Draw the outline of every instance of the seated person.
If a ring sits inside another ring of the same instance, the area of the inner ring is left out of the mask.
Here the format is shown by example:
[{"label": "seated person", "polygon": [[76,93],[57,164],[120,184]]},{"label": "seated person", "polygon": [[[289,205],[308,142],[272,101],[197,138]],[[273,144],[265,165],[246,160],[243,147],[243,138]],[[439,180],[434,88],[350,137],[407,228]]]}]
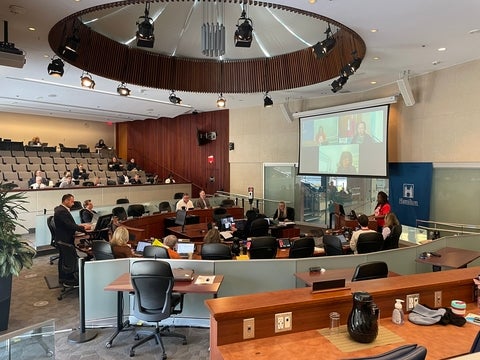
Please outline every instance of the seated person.
[{"label": "seated person", "polygon": [[115,258],[125,258],[134,257],[134,252],[128,243],[129,239],[129,233],[126,227],[122,226],[117,227],[112,236],[110,243],[112,247],[112,251]]},{"label": "seated person", "polygon": [[38,136],[34,136],[36,137],[33,137],[31,141],[28,142],[28,145],[31,146],[41,146],[42,144]]},{"label": "seated person", "polygon": [[42,182],[42,177],[40,176],[36,176],[36,182],[31,185],[30,186],[31,189],[43,189],[48,187]]},{"label": "seated person", "polygon": [[123,169],[123,165],[115,156],[113,157],[112,157],[111,161],[108,162],[108,171],[122,171]]},{"label": "seated person", "polygon": [[75,187],[75,183],[73,181],[72,177],[70,173],[68,173],[63,179],[61,182],[59,187],[62,188],[68,188]]},{"label": "seated person", "polygon": [[175,181],[173,177],[173,173],[170,173],[166,179],[165,179],[164,183],[166,184],[175,183]]},{"label": "seated person", "polygon": [[88,179],[89,175],[86,171],[83,166],[83,163],[79,163],[81,164],[77,164],[73,171],[73,179],[78,180],[84,180]]},{"label": "seated person", "polygon": [[131,158],[127,165],[127,170],[129,171],[133,171],[140,170],[140,169],[135,161],[135,159],[133,158]]},{"label": "seated person", "polygon": [[107,149],[108,147],[105,143],[103,139],[99,139],[98,143],[95,146],[96,149],[99,150],[103,149]]},{"label": "seated person", "polygon": [[233,236],[244,240],[250,237],[251,231],[251,225],[253,221],[260,217],[259,213],[255,210],[252,209],[247,211],[245,215],[247,220],[245,223],[244,228],[243,230],[239,230],[232,224],[230,231],[231,231]]},{"label": "seated person", "polygon": [[206,234],[204,237],[203,242],[206,243],[221,243],[222,241],[222,239],[219,231],[215,228],[211,228]]},{"label": "seated person", "polygon": [[119,185],[126,184],[130,184],[130,179],[127,174],[127,170],[123,170],[122,175],[118,176],[117,181],[117,182]]},{"label": "seated person", "polygon": [[30,188],[35,182],[36,184],[36,179],[37,177],[41,177],[42,179],[42,183],[47,186],[48,186],[48,180],[43,176],[43,172],[41,170],[37,170],[35,173],[35,177],[34,175],[30,180],[29,178],[28,185]]},{"label": "seated person", "polygon": [[358,230],[353,232],[350,241],[350,249],[355,253],[353,254],[358,254],[357,248],[357,244],[359,236],[364,233],[373,232],[377,232],[368,228],[369,220],[367,216],[368,215],[363,214],[359,216],[358,217],[358,223],[360,224],[361,228]]},{"label": "seated person", "polygon": [[130,179],[130,183],[133,184],[142,184],[140,177],[138,173],[134,173],[136,174]]},{"label": "seated person", "polygon": [[211,208],[210,202],[209,201],[204,190],[201,190],[199,194],[199,199],[196,200],[195,204],[195,208],[205,209],[207,208]]},{"label": "seated person", "polygon": [[281,201],[278,203],[278,207],[275,212],[273,218],[275,220],[277,219],[282,222],[285,221],[294,221],[294,219],[293,208],[290,208],[286,207],[285,201]]},{"label": "seated person", "polygon": [[96,212],[97,211],[93,210],[93,202],[89,199],[84,201],[83,206],[85,210],[80,212],[81,222],[84,223],[91,223],[94,215]]},{"label": "seated person", "polygon": [[182,199],[179,200],[176,205],[176,210],[183,210],[181,209],[189,210],[194,209],[194,207],[193,203],[190,199],[190,197],[188,193],[184,193]]},{"label": "seated person", "polygon": [[181,256],[177,253],[175,249],[178,241],[177,237],[174,235],[167,235],[163,240],[163,246],[167,249],[169,257],[172,259],[181,259]]}]

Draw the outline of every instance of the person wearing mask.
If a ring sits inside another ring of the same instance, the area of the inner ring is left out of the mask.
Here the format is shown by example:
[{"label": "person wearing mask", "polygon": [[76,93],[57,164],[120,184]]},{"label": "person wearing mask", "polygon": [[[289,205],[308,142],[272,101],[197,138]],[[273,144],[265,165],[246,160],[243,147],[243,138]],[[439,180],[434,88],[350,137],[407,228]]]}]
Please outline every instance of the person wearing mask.
[{"label": "person wearing mask", "polygon": [[84,232],[91,229],[91,224],[85,224],[77,225],[74,220],[73,216],[71,215],[70,210],[73,205],[75,200],[73,194],[66,194],[62,196],[62,203],[54,209],[54,220],[56,232],[55,233],[55,240],[58,241],[63,242],[74,245],[75,233],[78,232]]},{"label": "person wearing mask", "polygon": [[391,211],[391,207],[388,200],[388,196],[385,192],[381,191],[377,194],[377,203],[374,210],[374,214],[372,215],[371,215],[377,222],[378,227],[378,231],[381,232],[385,224],[385,216]]},{"label": "person wearing mask", "polygon": [[350,249],[355,253],[353,254],[358,254],[357,245],[358,239],[361,234],[371,232],[375,232],[375,231],[368,228],[369,219],[368,218],[365,214],[361,214],[363,215],[358,216],[358,222],[360,225],[360,229],[356,231],[353,232],[350,241]]},{"label": "person wearing mask", "polygon": [[114,232],[110,241],[113,253],[115,258],[127,258],[135,256],[134,251],[128,243],[129,239],[129,233],[126,227],[120,225]]},{"label": "person wearing mask", "polygon": [[201,190],[199,194],[199,199],[196,200],[195,204],[195,208],[205,209],[210,208],[211,208],[210,202],[209,201],[204,190]]},{"label": "person wearing mask", "polygon": [[193,202],[190,199],[190,197],[188,193],[184,193],[182,199],[179,200],[176,205],[176,210],[180,210],[184,209],[186,210],[190,210],[194,208]]},{"label": "person wearing mask", "polygon": [[167,250],[170,259],[179,259],[182,257],[175,251],[178,240],[176,236],[174,235],[167,235],[163,240],[163,245]]}]

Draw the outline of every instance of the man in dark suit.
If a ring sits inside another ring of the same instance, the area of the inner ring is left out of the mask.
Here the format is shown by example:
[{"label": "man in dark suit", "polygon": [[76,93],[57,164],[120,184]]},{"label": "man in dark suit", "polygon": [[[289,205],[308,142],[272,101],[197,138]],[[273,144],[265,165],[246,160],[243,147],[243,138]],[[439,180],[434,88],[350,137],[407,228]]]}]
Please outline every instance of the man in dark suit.
[{"label": "man in dark suit", "polygon": [[211,208],[210,202],[209,201],[204,190],[201,190],[199,194],[199,198],[195,203],[195,208],[205,209],[207,208]]},{"label": "man in dark suit", "polygon": [[74,203],[74,196],[71,194],[66,194],[62,196],[62,203],[54,209],[55,237],[56,241],[65,242],[65,243],[74,244],[75,232],[85,232],[85,230],[89,230],[92,226],[89,224],[77,225],[74,220],[73,216],[71,215],[70,210]]}]

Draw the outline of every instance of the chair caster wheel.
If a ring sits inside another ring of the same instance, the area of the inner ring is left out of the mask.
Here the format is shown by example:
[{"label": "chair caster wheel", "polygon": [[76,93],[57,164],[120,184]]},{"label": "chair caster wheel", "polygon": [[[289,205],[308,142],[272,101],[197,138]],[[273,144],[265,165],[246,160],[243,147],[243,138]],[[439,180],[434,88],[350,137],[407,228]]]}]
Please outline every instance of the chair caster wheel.
[{"label": "chair caster wheel", "polygon": [[134,357],[135,356],[135,352],[133,351],[134,350],[130,351],[130,357]]},{"label": "chair caster wheel", "polygon": [[182,345],[187,345],[187,340],[183,340],[182,343]]},{"label": "chair caster wheel", "polygon": [[112,347],[112,343],[110,341],[106,343],[105,345],[106,349],[107,347],[108,349]]}]

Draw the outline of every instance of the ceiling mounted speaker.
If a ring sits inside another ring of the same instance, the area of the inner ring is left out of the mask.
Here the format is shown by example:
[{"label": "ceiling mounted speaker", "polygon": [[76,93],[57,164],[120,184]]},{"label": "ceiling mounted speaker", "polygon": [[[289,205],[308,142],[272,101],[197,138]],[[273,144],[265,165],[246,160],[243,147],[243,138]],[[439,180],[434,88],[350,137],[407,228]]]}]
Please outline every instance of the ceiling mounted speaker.
[{"label": "ceiling mounted speaker", "polygon": [[396,81],[400,92],[403,98],[404,102],[406,106],[412,106],[415,104],[415,100],[409,83],[408,78],[403,78]]}]

